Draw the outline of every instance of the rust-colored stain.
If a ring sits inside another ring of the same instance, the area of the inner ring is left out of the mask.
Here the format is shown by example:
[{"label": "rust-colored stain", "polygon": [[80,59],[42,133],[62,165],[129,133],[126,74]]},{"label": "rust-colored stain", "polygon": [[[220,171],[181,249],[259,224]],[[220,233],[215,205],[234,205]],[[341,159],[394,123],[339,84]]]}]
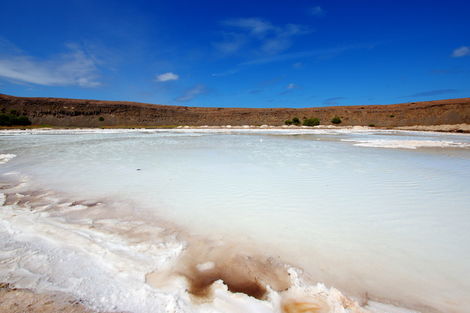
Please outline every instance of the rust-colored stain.
[{"label": "rust-colored stain", "polygon": [[[208,245],[198,242],[194,242],[185,252],[179,261],[174,271],[175,274],[185,277],[188,283],[188,292],[194,296],[201,298],[212,298],[212,286],[215,281],[221,280],[227,286],[228,290],[234,293],[243,293],[249,296],[259,299],[264,299],[267,291],[266,285],[277,291],[282,291],[288,289],[290,285],[290,279],[285,267],[278,264],[274,261],[270,259],[266,259],[255,255],[238,254],[233,246],[229,245],[217,246]],[[213,267],[203,270],[198,269],[198,264],[202,264],[209,261],[213,262]]]},{"label": "rust-colored stain", "polygon": [[192,276],[186,276],[190,285],[189,291],[192,295],[200,297],[206,297],[210,296],[210,288],[213,283],[218,280],[222,280],[231,292],[238,293],[243,293],[258,299],[262,299],[266,293],[266,288],[260,283],[254,279],[240,275],[232,275],[226,272],[212,271],[208,273],[201,272],[201,273],[194,272]]},{"label": "rust-colored stain", "polygon": [[282,312],[285,313],[327,313],[330,311],[328,305],[325,303],[321,301],[317,302],[303,301],[298,301],[293,300],[285,302],[282,306]]}]

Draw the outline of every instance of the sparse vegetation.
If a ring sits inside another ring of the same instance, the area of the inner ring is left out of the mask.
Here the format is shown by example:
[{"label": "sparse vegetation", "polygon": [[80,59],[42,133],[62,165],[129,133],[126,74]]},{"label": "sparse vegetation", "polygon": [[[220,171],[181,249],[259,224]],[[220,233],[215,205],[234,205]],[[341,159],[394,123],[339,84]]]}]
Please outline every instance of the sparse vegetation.
[{"label": "sparse vegetation", "polygon": [[320,120],[317,118],[306,118],[305,120],[304,118],[303,125],[306,126],[316,126],[320,125]]},{"label": "sparse vegetation", "polygon": [[375,124],[370,124],[367,126],[371,127],[375,127]]},{"label": "sparse vegetation", "polygon": [[99,121],[101,122],[104,121],[104,117],[99,117]]},{"label": "sparse vegetation", "polygon": [[299,118],[297,117],[295,117],[291,120],[287,120],[284,122],[286,126],[287,125],[294,125],[298,126],[301,125],[301,122]]},{"label": "sparse vegetation", "polygon": [[25,116],[18,116],[16,111],[15,110],[14,114],[0,114],[0,126],[14,126],[18,125],[23,126],[31,125],[31,121]]},{"label": "sparse vegetation", "polygon": [[340,117],[336,116],[332,118],[331,121],[333,124],[340,124],[342,122]]},{"label": "sparse vegetation", "polygon": [[[374,107],[364,106],[364,110],[352,109],[344,110],[332,107],[313,110],[308,109],[290,110],[257,109],[253,110],[246,108],[220,110],[216,108],[173,107],[163,107],[156,105],[144,105],[114,101],[101,103],[85,100],[71,100],[47,98],[20,98],[12,96],[0,95],[0,115],[11,115],[11,110],[15,110],[20,116],[25,115],[36,125],[26,126],[18,125],[17,128],[38,127],[43,124],[59,127],[109,127],[111,123],[116,127],[155,127],[152,121],[156,124],[175,125],[180,125],[187,116],[198,116],[193,126],[202,125],[223,125],[232,124],[238,121],[243,125],[269,124],[274,125],[284,124],[293,125],[292,119],[295,115],[301,120],[317,117],[321,120],[320,125],[335,125],[330,120],[337,114],[342,121],[338,126],[377,123],[375,127],[383,126],[396,127],[404,123],[402,120],[415,121],[417,125],[430,123],[438,125],[445,124],[465,123],[464,112],[470,101],[455,102],[441,99],[438,105],[426,102],[409,110],[410,104]],[[12,127],[10,118],[3,116],[1,125],[5,128]],[[107,109],[111,106],[119,109]],[[98,121],[102,115],[104,121]]]}]

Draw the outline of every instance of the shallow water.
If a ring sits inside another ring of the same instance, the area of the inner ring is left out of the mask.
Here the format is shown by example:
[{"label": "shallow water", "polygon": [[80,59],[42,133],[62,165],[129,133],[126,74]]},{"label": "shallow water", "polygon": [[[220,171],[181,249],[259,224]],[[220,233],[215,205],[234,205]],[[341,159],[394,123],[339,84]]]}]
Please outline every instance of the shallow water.
[{"label": "shallow water", "polygon": [[[0,173],[10,173],[3,180],[21,177],[30,190],[50,190],[74,199],[108,201],[114,203],[113,208],[126,214],[110,213],[114,221],[125,221],[141,229],[143,220],[156,225],[163,220],[187,231],[192,236],[233,243],[232,249],[242,249],[249,246],[262,254],[304,270],[311,280],[333,286],[352,296],[372,299],[418,309],[424,312],[465,312],[470,303],[470,195],[468,188],[470,177],[470,135],[352,129],[320,129],[316,130],[89,130],[0,132]],[[119,258],[106,259],[112,266],[135,257],[142,268],[135,276],[140,278],[153,269],[160,260],[129,252],[132,247],[121,242]],[[175,251],[182,250],[179,242],[164,235],[158,244],[172,243]],[[105,228],[109,236],[127,231],[116,226],[115,230]],[[31,253],[26,245],[13,249],[18,254]],[[71,225],[77,222],[72,218],[53,213]],[[97,208],[88,218],[93,222],[94,216],[105,217]],[[45,277],[35,277],[39,282],[54,274],[42,268]],[[24,286],[46,286],[41,284],[23,281]],[[141,245],[151,239],[139,234]],[[90,242],[96,243],[98,235],[88,235]],[[45,227],[30,232],[52,232]],[[13,240],[15,233],[11,231],[5,240]],[[123,265],[123,273],[136,265]],[[113,278],[102,276],[103,284]],[[120,293],[109,291],[103,297]],[[80,273],[69,273],[78,280]],[[63,289],[63,284],[56,283],[56,289]],[[158,225],[148,233],[158,232]],[[77,231],[74,226],[65,233]],[[135,303],[124,309],[135,308]]]}]

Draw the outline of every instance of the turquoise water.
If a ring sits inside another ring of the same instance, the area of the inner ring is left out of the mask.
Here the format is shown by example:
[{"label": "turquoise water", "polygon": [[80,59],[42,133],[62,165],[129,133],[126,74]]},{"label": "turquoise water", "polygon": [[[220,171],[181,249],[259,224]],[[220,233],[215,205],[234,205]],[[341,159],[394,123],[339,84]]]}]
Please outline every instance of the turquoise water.
[{"label": "turquoise water", "polygon": [[46,188],[82,199],[106,199],[132,206],[135,214],[153,220],[164,219],[193,234],[237,242],[240,246],[252,245],[264,253],[302,269],[314,280],[336,287],[348,294],[360,297],[366,294],[370,298],[428,311],[465,312],[470,303],[470,224],[470,135],[352,129],[300,130],[137,130],[1,132],[0,137],[0,154],[15,154],[15,158],[0,166],[0,173],[13,173],[27,178],[28,184],[37,188]]}]

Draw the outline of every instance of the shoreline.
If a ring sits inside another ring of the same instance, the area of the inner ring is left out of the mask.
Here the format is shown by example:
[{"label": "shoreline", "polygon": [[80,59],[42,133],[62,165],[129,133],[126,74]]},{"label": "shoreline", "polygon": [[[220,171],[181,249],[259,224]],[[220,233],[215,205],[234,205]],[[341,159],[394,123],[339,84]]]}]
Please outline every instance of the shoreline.
[{"label": "shoreline", "polygon": [[470,124],[466,124],[461,124],[426,125],[396,126],[398,127],[389,127],[355,126],[340,126],[324,125],[309,127],[311,126],[306,126],[284,125],[280,126],[266,125],[233,125],[207,126],[209,125],[199,126],[182,125],[154,126],[126,125],[118,126],[90,127],[69,127],[45,125],[17,126],[0,126],[0,130],[33,130],[40,129],[68,130],[81,129],[79,130],[110,129],[191,129],[229,129],[233,130],[248,129],[284,129],[291,130],[300,129],[305,130],[328,129],[353,129],[376,130],[392,130],[415,131],[454,133],[470,133]]}]

